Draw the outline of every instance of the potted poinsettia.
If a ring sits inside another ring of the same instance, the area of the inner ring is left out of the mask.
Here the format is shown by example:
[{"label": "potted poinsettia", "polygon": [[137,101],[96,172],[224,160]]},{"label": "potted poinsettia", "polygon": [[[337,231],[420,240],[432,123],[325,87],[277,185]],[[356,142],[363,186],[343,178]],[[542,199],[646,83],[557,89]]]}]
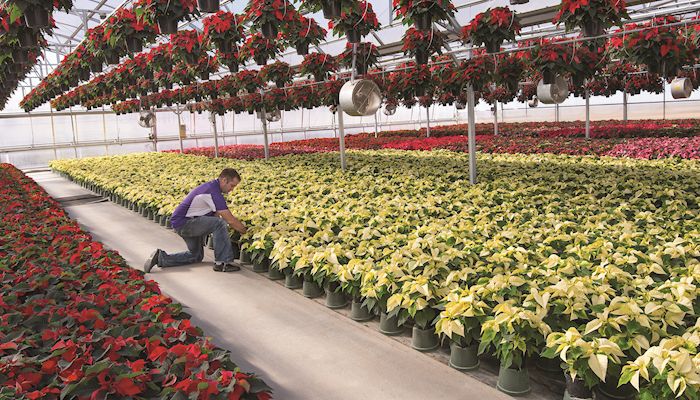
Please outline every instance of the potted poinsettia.
[{"label": "potted poinsettia", "polygon": [[349,43],[360,43],[362,37],[379,28],[379,23],[370,3],[365,1],[359,1],[350,8],[342,10],[340,17],[329,22],[328,27],[333,30],[334,34],[339,37],[346,36]]},{"label": "potted poinsettia", "polygon": [[231,53],[245,37],[243,22],[243,15],[236,15],[231,12],[220,11],[215,14],[209,16],[203,19],[203,36],[204,40],[213,43],[221,53]]},{"label": "potted poinsettia", "polygon": [[230,52],[224,53],[219,50],[217,50],[216,54],[221,64],[225,65],[229,70],[232,73],[238,72],[239,68],[240,61],[239,56],[238,49],[234,49]]},{"label": "potted poinsettia", "polygon": [[470,42],[476,46],[484,45],[488,53],[495,53],[499,51],[502,43],[506,41],[514,41],[516,36],[520,31],[520,24],[515,14],[507,7],[488,8],[485,12],[477,14],[473,20],[461,30],[462,38],[465,42]]},{"label": "potted poinsettia", "polygon": [[297,12],[293,5],[287,0],[250,0],[245,10],[246,20],[251,23],[251,28],[257,32],[261,32],[264,37],[268,39],[273,39],[277,38],[279,28],[286,30],[287,25],[293,22],[297,17]]},{"label": "potted poinsettia", "polygon": [[133,9],[137,18],[141,21],[147,21],[151,23],[157,22],[161,34],[177,34],[178,24],[183,19],[189,21],[194,17],[198,17],[199,13],[196,0],[138,0],[133,4]]},{"label": "potted poinsettia", "polygon": [[[362,75],[366,74],[369,68],[376,65],[379,55],[378,49],[374,44],[367,42],[357,44],[356,62],[355,66],[358,74]],[[339,63],[344,66],[352,69],[353,55],[353,43],[346,43],[346,50],[338,56]]]},{"label": "potted poinsettia", "polygon": [[594,37],[603,35],[606,29],[611,27],[620,25],[623,19],[629,18],[626,8],[625,0],[562,0],[553,21],[554,24],[564,23],[568,32],[577,27],[581,29],[584,35],[588,37]]},{"label": "potted poinsettia", "polygon": [[27,26],[25,21],[21,17],[20,15],[11,15],[8,9],[4,8],[0,8],[0,35],[5,34],[9,36],[16,36],[21,47],[26,48],[32,48],[37,46],[40,36],[34,28]]},{"label": "potted poinsettia", "polygon": [[219,62],[216,56],[211,56],[204,54],[199,60],[197,64],[193,66],[194,74],[198,76],[205,81],[209,80],[210,74],[216,73],[219,69]]},{"label": "potted poinsettia", "polygon": [[138,18],[132,9],[125,8],[119,8],[104,24],[105,39],[111,47],[119,49],[125,47],[131,53],[138,53],[142,51],[144,42],[153,42],[158,32],[156,25]]},{"label": "potted poinsettia", "polygon": [[33,28],[48,28],[51,26],[50,17],[54,10],[61,10],[68,12],[73,6],[73,0],[56,0],[52,1],[38,0],[7,0],[5,4],[11,16],[23,15],[27,26]]},{"label": "potted poinsettia", "polygon": [[300,10],[310,14],[315,13],[322,10],[325,19],[330,20],[340,17],[341,13],[341,10],[352,7],[354,0],[300,0]]},{"label": "potted poinsettia", "polygon": [[560,43],[562,39],[542,39],[533,51],[534,56],[532,62],[533,66],[542,73],[544,84],[549,84],[554,83],[556,75],[564,75],[573,72],[573,67],[571,61],[573,53],[570,45],[566,44]]},{"label": "potted poinsettia", "polygon": [[255,33],[247,39],[239,51],[239,61],[242,63],[252,58],[260,66],[266,65],[268,59],[274,59],[281,49],[280,44],[272,40],[265,38],[261,33]]},{"label": "potted poinsettia", "polygon": [[624,28],[632,31],[625,34],[622,39],[622,49],[621,56],[633,63],[647,65],[649,73],[664,75],[675,75],[680,68],[686,64],[694,63],[693,52],[694,48],[691,43],[683,38],[676,27],[667,25],[679,22],[678,18],[671,16],[656,18],[642,25],[630,24]]},{"label": "potted poinsettia", "polygon": [[255,93],[259,91],[263,84],[261,79],[260,79],[258,71],[252,70],[244,70],[236,73],[236,78],[240,89],[248,92],[249,93]]},{"label": "potted poinsettia", "polygon": [[429,58],[434,52],[440,54],[444,43],[444,34],[437,30],[428,30],[430,31],[419,30],[412,27],[408,29],[404,35],[402,51],[408,56],[415,57],[417,64],[422,65],[427,64]]},{"label": "potted poinsettia", "polygon": [[510,91],[515,91],[518,89],[518,85],[526,70],[524,61],[514,53],[500,55],[495,58],[495,65],[494,72],[491,79],[498,85],[506,87]]},{"label": "potted poinsettia", "polygon": [[296,48],[298,55],[308,55],[308,50],[310,45],[318,45],[326,38],[327,32],[325,29],[321,28],[313,18],[307,18],[300,14],[298,14],[296,19],[289,23],[287,32],[286,33],[286,38],[292,46]]},{"label": "potted poinsettia", "polygon": [[319,82],[326,80],[329,74],[338,71],[338,64],[335,57],[325,53],[310,53],[304,57],[304,59],[301,64],[300,71],[301,75],[312,75],[316,81]]},{"label": "potted poinsettia", "polygon": [[404,99],[419,97],[423,96],[427,93],[432,91],[433,81],[431,72],[428,66],[424,65],[417,65],[411,61],[397,66],[397,71],[392,73],[398,76],[402,88],[401,93]]},{"label": "potted poinsettia", "polygon": [[294,72],[290,65],[284,62],[276,61],[276,62],[266,65],[260,70],[259,76],[263,81],[275,83],[278,88],[282,88],[286,85],[291,82],[294,76]]},{"label": "potted poinsettia", "polygon": [[321,97],[321,104],[329,107],[338,106],[339,104],[339,96],[340,90],[346,81],[339,79],[332,79],[323,83],[318,89],[319,96]]},{"label": "potted poinsettia", "polygon": [[292,100],[296,106],[305,108],[310,109],[320,106],[320,97],[316,91],[316,87],[311,85],[310,86],[308,82],[300,81],[294,83],[293,87],[289,90],[292,97]]},{"label": "potted poinsettia", "polygon": [[174,61],[180,61],[192,65],[196,65],[205,50],[202,45],[202,37],[196,30],[184,30],[172,35],[170,41],[170,50]]},{"label": "potted poinsettia", "polygon": [[450,366],[462,370],[472,370],[478,368],[479,362],[477,355],[482,321],[486,320],[486,315],[489,310],[488,306],[479,296],[480,285],[475,285],[470,287],[455,289],[446,296],[435,326],[437,333],[450,339]]},{"label": "potted poinsettia", "polygon": [[575,86],[583,86],[585,80],[592,78],[595,74],[598,71],[607,64],[608,58],[604,48],[593,44],[592,46],[573,44],[575,47],[572,52],[573,56],[571,60],[571,74],[572,80]]},{"label": "potted poinsettia", "polygon": [[428,31],[432,30],[432,22],[444,21],[454,16],[455,7],[450,0],[393,0],[393,6],[399,16],[401,16],[404,25],[415,23],[416,28],[423,31]]}]

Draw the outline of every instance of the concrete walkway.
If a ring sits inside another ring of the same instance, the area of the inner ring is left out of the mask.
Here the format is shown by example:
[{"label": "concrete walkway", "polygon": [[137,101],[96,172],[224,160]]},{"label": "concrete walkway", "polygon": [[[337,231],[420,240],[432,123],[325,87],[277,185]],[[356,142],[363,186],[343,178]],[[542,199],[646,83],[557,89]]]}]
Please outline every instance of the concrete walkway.
[{"label": "concrete walkway", "polygon": [[[233,360],[245,371],[257,372],[273,389],[275,398],[288,400],[343,399],[396,400],[471,399],[506,399],[510,397],[485,384],[403,344],[299,294],[247,269],[234,273],[218,273],[211,270],[212,252],[207,250],[204,264],[167,269],[156,268],[147,277],[158,282],[164,293],[186,306],[194,321],[218,345],[231,351]],[[66,209],[95,239],[116,250],[135,268],[140,269],[149,253],[157,247],[171,252],[184,250],[184,243],[174,232],[159,226],[124,208],[109,202],[86,202],[67,202]],[[57,200],[93,193],[51,172],[29,174]]]}]

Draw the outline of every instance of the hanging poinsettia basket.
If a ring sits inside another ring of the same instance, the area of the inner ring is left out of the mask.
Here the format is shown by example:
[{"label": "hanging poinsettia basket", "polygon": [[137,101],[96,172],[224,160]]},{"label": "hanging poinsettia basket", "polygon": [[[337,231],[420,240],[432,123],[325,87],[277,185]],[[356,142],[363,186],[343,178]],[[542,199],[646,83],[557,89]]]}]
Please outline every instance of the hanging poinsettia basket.
[{"label": "hanging poinsettia basket", "polygon": [[183,20],[189,21],[200,16],[199,12],[197,8],[197,0],[138,0],[133,4],[133,9],[138,20],[142,22],[157,23],[161,34],[173,34],[177,33],[179,22]]},{"label": "hanging poinsettia basket", "polygon": [[415,24],[416,29],[423,31],[428,31],[432,30],[432,22],[445,21],[454,16],[455,7],[450,0],[393,0],[393,6],[398,16],[401,16],[404,25]]},{"label": "hanging poinsettia basket", "polygon": [[411,57],[415,57],[416,61],[419,65],[426,65],[430,56],[435,53],[441,53],[444,42],[444,34],[436,30],[424,31],[413,28],[409,28],[406,32],[403,38],[403,44],[402,51],[407,55]]},{"label": "hanging poinsettia basket", "polygon": [[466,26],[462,30],[462,39],[466,42],[470,42],[476,46],[484,45],[488,53],[498,53],[503,42],[508,41],[514,41],[516,36],[520,31],[520,25],[515,13],[511,11],[508,7],[497,7],[492,9],[488,9],[484,12],[476,15],[474,19]]},{"label": "hanging poinsettia basket", "polygon": [[298,18],[296,9],[291,4],[288,0],[250,0],[245,10],[246,20],[250,22],[252,30],[257,32],[261,32],[263,36],[269,39],[276,39],[278,34],[279,29],[287,30],[287,25],[294,22]]},{"label": "hanging poinsettia basket", "polygon": [[238,72],[240,63],[239,58],[239,54],[237,48],[228,53],[223,53],[219,50],[217,50],[217,57],[220,63],[226,66],[232,74],[233,73]]},{"label": "hanging poinsettia basket", "polygon": [[265,65],[260,71],[259,77],[266,82],[273,82],[279,88],[283,88],[292,81],[294,74],[293,70],[288,63],[278,61],[271,64]]},{"label": "hanging poinsettia basket", "polygon": [[245,63],[248,59],[253,59],[260,66],[266,65],[268,59],[274,59],[281,50],[281,45],[272,40],[267,39],[260,33],[255,33],[248,38],[239,51],[239,60],[241,64]]},{"label": "hanging poinsettia basket", "polygon": [[[355,67],[358,75],[362,75],[366,74],[370,67],[376,66],[379,55],[377,47],[371,43],[364,42],[362,43],[356,44],[357,48],[356,63]],[[353,58],[353,43],[346,43],[346,50],[338,56],[339,63],[348,68],[352,68]]]},{"label": "hanging poinsettia basket", "polygon": [[562,0],[559,6],[558,11],[553,21],[554,24],[564,23],[568,32],[575,28],[580,28],[585,37],[595,37],[603,35],[606,29],[615,26],[620,26],[623,20],[629,18],[626,8],[626,4],[624,0]]},{"label": "hanging poinsettia basket", "polygon": [[312,53],[305,56],[300,69],[300,75],[309,75],[313,76],[317,83],[326,80],[329,74],[338,71],[338,64],[334,56],[323,53]]},{"label": "hanging poinsettia basket", "polygon": [[205,41],[213,43],[220,52],[225,53],[230,53],[237,49],[239,43],[243,40],[245,36],[243,24],[244,15],[236,15],[229,12],[220,11],[215,14],[207,17],[203,21],[203,37]]},{"label": "hanging poinsettia basket", "polygon": [[124,49],[133,54],[143,51],[143,44],[153,42],[158,34],[158,29],[156,25],[137,18],[135,13],[131,9],[123,8],[119,8],[104,24],[104,36],[109,46],[122,54]]},{"label": "hanging poinsettia basket", "polygon": [[321,28],[315,20],[311,18],[307,18],[299,14],[296,20],[288,26],[288,31],[286,34],[286,38],[296,50],[298,55],[304,55],[308,54],[309,47],[313,45],[318,45],[326,38],[327,32],[325,29]]},{"label": "hanging poinsettia basket", "polygon": [[236,79],[239,85],[239,89],[245,91],[249,93],[254,93],[258,91],[262,87],[263,83],[259,76],[258,71],[252,70],[244,70],[236,73]]},{"label": "hanging poinsettia basket", "polygon": [[497,86],[503,87],[511,92],[515,92],[518,90],[518,86],[526,70],[525,62],[515,53],[496,55],[494,68],[491,79]]},{"label": "hanging poinsettia basket", "polygon": [[349,43],[359,43],[363,37],[379,28],[379,23],[370,3],[365,1],[358,1],[350,8],[342,10],[340,18],[328,22],[328,27],[333,30],[334,34],[339,37],[346,36]]},{"label": "hanging poinsettia basket", "polygon": [[202,37],[196,30],[185,30],[171,36],[170,43],[170,48],[173,60],[176,61],[180,61],[192,65],[196,65],[205,50],[202,45]]},{"label": "hanging poinsettia basket", "polygon": [[542,39],[532,52],[532,66],[541,73],[543,78],[544,84],[551,84],[555,82],[556,76],[563,76],[575,72],[572,63],[573,50],[570,44],[560,43],[566,39],[557,38],[552,39]]}]

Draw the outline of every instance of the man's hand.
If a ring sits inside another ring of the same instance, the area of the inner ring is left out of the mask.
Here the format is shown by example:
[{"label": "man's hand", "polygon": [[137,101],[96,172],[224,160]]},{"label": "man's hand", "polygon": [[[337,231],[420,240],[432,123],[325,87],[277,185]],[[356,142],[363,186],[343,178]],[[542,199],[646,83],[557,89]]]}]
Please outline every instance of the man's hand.
[{"label": "man's hand", "polygon": [[229,225],[233,229],[237,231],[242,234],[245,234],[247,231],[247,229],[243,223],[239,220],[228,210],[224,210],[216,212],[217,215],[225,220]]}]

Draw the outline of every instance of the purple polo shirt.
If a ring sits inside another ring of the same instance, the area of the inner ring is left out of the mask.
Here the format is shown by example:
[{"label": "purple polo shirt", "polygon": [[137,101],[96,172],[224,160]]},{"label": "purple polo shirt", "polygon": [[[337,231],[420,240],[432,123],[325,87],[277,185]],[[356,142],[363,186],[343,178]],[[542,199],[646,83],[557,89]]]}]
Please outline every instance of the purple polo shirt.
[{"label": "purple polo shirt", "polygon": [[220,189],[219,180],[217,179],[205,183],[192,190],[178,206],[173,213],[171,217],[171,227],[176,230],[182,227],[191,218],[202,216],[213,216],[218,211],[228,210],[227,204]]}]

